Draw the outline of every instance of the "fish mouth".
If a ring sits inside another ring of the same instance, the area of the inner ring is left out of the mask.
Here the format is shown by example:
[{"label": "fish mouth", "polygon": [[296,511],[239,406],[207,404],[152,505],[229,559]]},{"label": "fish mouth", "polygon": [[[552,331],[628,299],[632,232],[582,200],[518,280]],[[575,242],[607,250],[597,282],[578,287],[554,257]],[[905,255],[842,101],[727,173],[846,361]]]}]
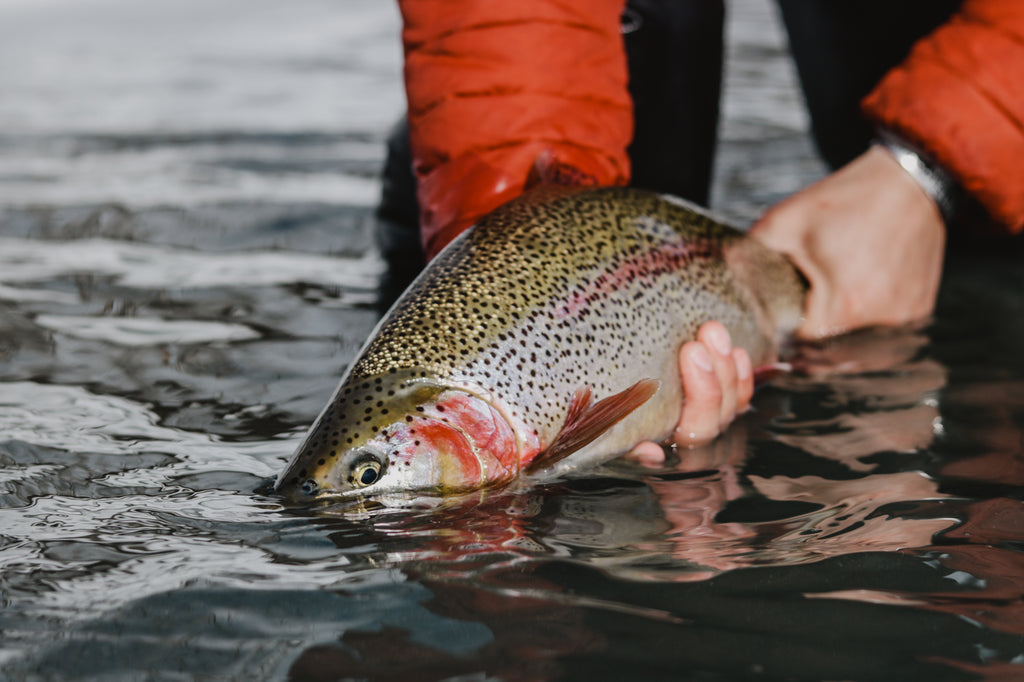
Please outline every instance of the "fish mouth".
[{"label": "fish mouth", "polygon": [[320,492],[320,484],[313,478],[307,478],[298,485],[297,488],[299,495],[308,499],[315,497]]},{"label": "fish mouth", "polygon": [[344,490],[331,487],[314,476],[306,476],[293,481],[289,479],[278,483],[274,488],[274,493],[288,504],[298,505],[343,503],[347,501],[356,502],[374,497],[374,493],[361,489],[350,489]]},{"label": "fish mouth", "polygon": [[301,516],[353,519],[379,518],[383,515],[392,514],[424,513],[431,514],[447,509],[465,506],[475,507],[496,496],[505,495],[506,485],[454,492],[450,491],[443,492],[429,490],[407,491],[382,491],[370,496],[335,495],[329,494],[302,501],[288,500],[287,509]]},{"label": "fish mouth", "polygon": [[273,487],[273,492],[278,496],[283,497],[286,501],[294,503],[309,502],[317,498],[321,490],[320,483],[313,477],[300,477],[293,475],[287,470],[279,476]]},{"label": "fish mouth", "polygon": [[451,503],[452,499],[471,494],[484,494],[480,487],[453,489],[438,486],[409,489],[398,489],[387,487],[376,490],[354,488],[345,490],[322,486],[315,478],[307,477],[296,485],[273,489],[274,493],[283,500],[286,505],[298,509],[315,509],[317,514],[340,515],[346,516],[370,514],[388,510],[432,510]]},{"label": "fish mouth", "polygon": [[279,476],[273,487],[274,494],[285,499],[287,502],[300,504],[314,502],[322,498],[339,496],[351,491],[338,490],[333,487],[328,480],[328,473],[315,466],[311,468],[304,465],[299,461],[293,461]]}]

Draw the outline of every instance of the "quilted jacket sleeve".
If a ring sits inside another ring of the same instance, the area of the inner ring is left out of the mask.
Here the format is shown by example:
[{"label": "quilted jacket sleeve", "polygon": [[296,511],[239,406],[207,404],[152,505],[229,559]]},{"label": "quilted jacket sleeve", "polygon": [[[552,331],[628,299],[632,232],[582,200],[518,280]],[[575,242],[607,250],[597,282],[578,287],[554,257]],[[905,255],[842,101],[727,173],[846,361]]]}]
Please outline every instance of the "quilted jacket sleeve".
[{"label": "quilted jacket sleeve", "polygon": [[903,64],[890,71],[863,103],[864,112],[879,125],[896,132],[930,154],[950,172],[968,192],[982,204],[996,223],[1013,233],[1024,231],[1024,3],[1020,0],[965,0],[959,12],[947,23],[917,43]]},{"label": "quilted jacket sleeve", "polygon": [[522,192],[532,177],[569,176],[569,181],[605,185],[626,183],[630,174],[626,149],[632,134],[632,106],[627,87],[627,70],[619,22],[625,0],[589,0],[575,3],[562,0],[464,0],[455,4],[430,0],[400,0],[411,142],[421,210],[421,232],[429,256],[435,255],[443,246],[480,217]]}]

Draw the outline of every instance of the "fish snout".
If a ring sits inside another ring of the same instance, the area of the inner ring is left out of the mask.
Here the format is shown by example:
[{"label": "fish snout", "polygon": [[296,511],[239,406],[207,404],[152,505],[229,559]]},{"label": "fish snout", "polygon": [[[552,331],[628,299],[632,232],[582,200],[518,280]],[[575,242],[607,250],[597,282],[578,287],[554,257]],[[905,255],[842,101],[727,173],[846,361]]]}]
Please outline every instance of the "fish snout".
[{"label": "fish snout", "polygon": [[283,497],[290,502],[306,502],[315,498],[320,491],[321,487],[319,483],[315,478],[309,477],[299,478],[293,475],[289,476],[282,476],[274,486],[274,492]]},{"label": "fish snout", "polygon": [[320,491],[320,485],[314,478],[307,478],[297,487],[300,494],[306,497],[313,497]]},{"label": "fish snout", "polygon": [[289,501],[297,503],[308,502],[320,496],[325,489],[330,487],[321,477],[318,471],[307,466],[303,466],[301,462],[296,460],[282,472],[274,486],[274,492]]}]

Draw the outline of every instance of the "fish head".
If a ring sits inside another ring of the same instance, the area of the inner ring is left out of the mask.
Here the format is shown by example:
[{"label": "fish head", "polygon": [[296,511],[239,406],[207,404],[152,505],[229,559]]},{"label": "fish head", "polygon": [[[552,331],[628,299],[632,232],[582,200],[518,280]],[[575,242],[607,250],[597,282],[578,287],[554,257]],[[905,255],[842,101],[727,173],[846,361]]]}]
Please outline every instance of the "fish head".
[{"label": "fish head", "polygon": [[276,491],[295,501],[372,497],[400,493],[417,493],[436,496],[500,485],[514,478],[519,468],[518,437],[510,422],[485,394],[432,379],[427,372],[411,370],[345,380],[277,481]]}]

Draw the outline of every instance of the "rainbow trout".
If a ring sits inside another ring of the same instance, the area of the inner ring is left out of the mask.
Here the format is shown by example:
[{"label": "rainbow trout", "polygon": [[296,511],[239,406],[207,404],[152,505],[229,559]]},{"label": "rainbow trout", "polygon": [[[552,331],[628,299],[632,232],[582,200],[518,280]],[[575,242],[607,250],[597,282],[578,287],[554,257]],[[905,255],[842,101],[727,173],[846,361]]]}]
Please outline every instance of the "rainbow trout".
[{"label": "rainbow trout", "polygon": [[382,319],[277,482],[276,489],[291,498],[383,496],[412,492],[433,496],[507,484],[521,475],[550,477],[615,458],[643,440],[662,441],[670,436],[679,416],[683,397],[677,362],[678,350],[706,320],[718,319],[730,330],[734,344],[748,349],[755,365],[773,361],[781,339],[798,325],[805,287],[789,261],[678,199],[627,188],[583,189],[545,188],[503,206],[452,242],[426,269]]}]

